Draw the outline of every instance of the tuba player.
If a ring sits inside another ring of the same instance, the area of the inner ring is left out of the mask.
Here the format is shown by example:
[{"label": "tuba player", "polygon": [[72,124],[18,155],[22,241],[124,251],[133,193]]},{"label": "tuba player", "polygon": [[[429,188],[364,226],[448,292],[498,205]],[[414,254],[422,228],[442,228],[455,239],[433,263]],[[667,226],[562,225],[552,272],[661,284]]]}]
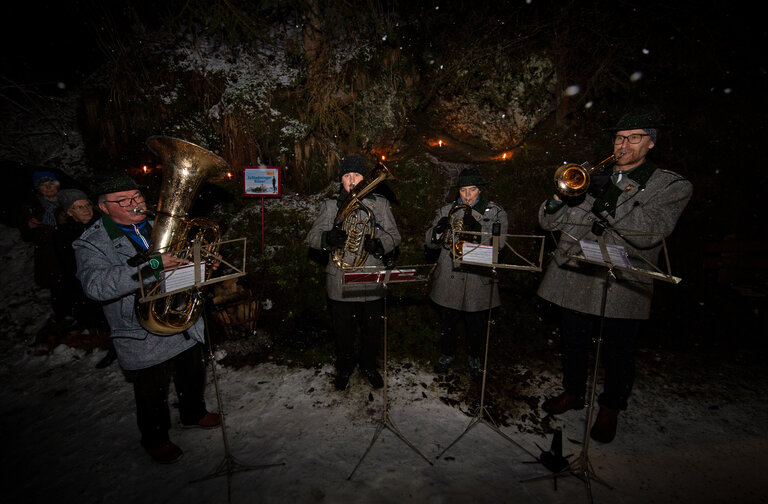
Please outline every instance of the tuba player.
[{"label": "tuba player", "polygon": [[[171,422],[168,398],[170,380],[173,376],[179,408],[180,420],[184,426],[210,429],[221,425],[220,415],[207,411],[204,398],[205,366],[203,355],[204,327],[202,318],[185,332],[163,337],[149,332],[139,322],[134,309],[139,283],[136,266],[129,265],[130,260],[148,249],[151,235],[151,224],[142,211],[146,209],[144,197],[135,181],[124,174],[107,175],[98,182],[94,192],[101,215],[73,244],[77,265],[77,276],[87,297],[102,303],[119,364],[129,375],[134,388],[138,426],[141,436],[141,444],[156,462],[173,463],[180,459],[184,452],[168,438]],[[148,278],[152,272],[174,267],[184,261],[168,253],[146,259],[140,266]]]},{"label": "tuba player", "polygon": [[[334,382],[336,390],[344,390],[356,366],[374,388],[383,388],[383,380],[378,370],[377,359],[383,329],[384,289],[381,284],[344,284],[344,265],[329,259],[326,269],[326,284],[327,302],[335,338],[336,362],[336,376]],[[341,160],[339,165],[340,191],[338,197],[324,201],[317,217],[306,238],[306,242],[310,247],[333,254],[347,247],[350,235],[336,219],[349,193],[363,182],[368,171],[363,159],[356,155],[348,155]],[[380,195],[368,192],[362,199],[358,208],[347,215],[346,222],[361,221],[370,218],[366,227],[373,232],[373,236],[367,235],[360,242],[360,258],[366,256],[361,266],[384,266],[382,259],[385,255],[393,252],[401,240],[388,200]],[[359,326],[360,338],[359,350],[355,352],[355,336]]]}]

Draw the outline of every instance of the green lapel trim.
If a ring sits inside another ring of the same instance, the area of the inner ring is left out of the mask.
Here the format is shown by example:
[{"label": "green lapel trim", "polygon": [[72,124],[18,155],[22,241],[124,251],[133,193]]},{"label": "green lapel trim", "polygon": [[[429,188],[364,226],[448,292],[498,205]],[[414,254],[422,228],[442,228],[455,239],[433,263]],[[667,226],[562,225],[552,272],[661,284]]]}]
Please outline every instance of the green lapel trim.
[{"label": "green lapel trim", "polygon": [[101,219],[105,229],[110,239],[114,241],[126,235],[124,233],[118,226],[107,214],[103,214]]}]

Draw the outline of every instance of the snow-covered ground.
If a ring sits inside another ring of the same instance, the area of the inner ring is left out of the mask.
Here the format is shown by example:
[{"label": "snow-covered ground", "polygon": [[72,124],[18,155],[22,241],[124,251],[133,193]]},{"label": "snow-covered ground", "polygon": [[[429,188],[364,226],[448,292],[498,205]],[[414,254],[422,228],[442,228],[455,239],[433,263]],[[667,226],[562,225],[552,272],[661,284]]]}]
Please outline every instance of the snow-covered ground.
[{"label": "snow-covered ground", "polygon": [[[388,416],[384,417],[383,391],[374,391],[356,374],[345,392],[333,391],[331,365],[310,369],[290,368],[269,363],[235,369],[217,363],[238,349],[226,341],[215,352],[215,377],[209,367],[208,409],[217,410],[216,382],[226,417],[226,443],[221,429],[206,431],[174,427],[169,435],[186,453],[180,461],[170,466],[154,464],[139,444],[131,388],[116,363],[105,369],[94,368],[105,351],[88,351],[61,345],[47,355],[36,355],[28,340],[46,316],[45,298],[23,274],[29,246],[16,240],[12,229],[0,233],[4,289],[0,297],[4,329],[0,344],[0,396],[4,444],[0,457],[6,482],[1,501],[11,503],[41,502],[118,503],[152,502],[177,503],[327,502],[331,503],[590,502],[585,483],[572,475],[555,479],[535,458],[553,439],[513,426],[496,430],[466,414],[467,406],[450,406],[451,393],[439,386],[430,370],[408,362],[388,362]],[[768,502],[768,486],[763,479],[768,462],[768,390],[765,370],[725,364],[694,376],[641,373],[628,411],[620,415],[618,438],[609,445],[590,444],[586,454],[594,472],[591,484],[593,501],[609,503],[688,502]],[[577,460],[587,410],[561,415],[554,423],[564,431],[564,453]],[[533,369],[537,375],[549,375],[536,395],[544,399],[557,379],[556,370]]]}]

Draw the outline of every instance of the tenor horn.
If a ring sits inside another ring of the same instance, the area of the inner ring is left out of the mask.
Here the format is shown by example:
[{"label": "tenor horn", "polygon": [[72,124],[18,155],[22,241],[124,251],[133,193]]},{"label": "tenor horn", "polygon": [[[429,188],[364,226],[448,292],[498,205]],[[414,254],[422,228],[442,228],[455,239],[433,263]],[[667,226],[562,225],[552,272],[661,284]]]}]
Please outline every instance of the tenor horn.
[{"label": "tenor horn", "polygon": [[[190,247],[193,241],[197,242],[206,253],[215,255],[221,236],[220,228],[209,219],[199,218],[188,219],[188,213],[203,182],[224,172],[230,166],[224,159],[195,144],[171,137],[154,136],[147,139],[147,146],[158,156],[163,166],[163,178],[156,211],[147,213],[155,215],[148,252],[162,254],[168,253],[184,258],[192,258]],[[204,309],[204,302],[198,289],[190,289],[142,303],[136,302],[136,314],[141,325],[149,332],[159,335],[172,335],[185,331],[195,323]],[[210,277],[213,268],[205,267],[205,279]]]},{"label": "tenor horn", "polygon": [[334,226],[342,228],[347,234],[347,239],[343,247],[332,252],[331,259],[340,269],[347,270],[359,268],[364,265],[368,256],[368,252],[363,247],[366,236],[373,238],[375,232],[375,219],[372,213],[362,201],[381,181],[395,178],[384,164],[378,163],[360,182],[351,189],[339,208],[334,220]]},{"label": "tenor horn", "polygon": [[449,251],[453,250],[453,254],[457,257],[463,256],[463,246],[464,240],[459,240],[455,239],[463,230],[463,220],[467,213],[471,215],[472,209],[470,205],[463,203],[456,203],[449,211],[448,215],[449,221],[449,226],[443,236],[443,247]]}]

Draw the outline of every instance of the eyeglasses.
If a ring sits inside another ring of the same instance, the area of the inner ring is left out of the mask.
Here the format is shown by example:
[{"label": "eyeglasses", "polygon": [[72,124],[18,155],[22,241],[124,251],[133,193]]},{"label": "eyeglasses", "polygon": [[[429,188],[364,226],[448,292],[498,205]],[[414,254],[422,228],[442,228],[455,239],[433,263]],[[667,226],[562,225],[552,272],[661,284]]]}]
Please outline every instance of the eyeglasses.
[{"label": "eyeglasses", "polygon": [[614,145],[622,144],[626,140],[631,144],[637,144],[641,142],[642,138],[646,136],[651,136],[648,134],[632,134],[627,136],[621,135],[616,135],[614,138]]},{"label": "eyeglasses", "polygon": [[144,197],[141,193],[137,193],[137,194],[130,198],[126,198],[118,200],[104,200],[102,201],[112,203],[116,203],[122,208],[127,208],[133,205],[136,205],[145,201]]},{"label": "eyeglasses", "polygon": [[79,205],[72,205],[71,209],[78,211],[87,210],[92,208],[92,206],[89,202],[85,204]]}]

